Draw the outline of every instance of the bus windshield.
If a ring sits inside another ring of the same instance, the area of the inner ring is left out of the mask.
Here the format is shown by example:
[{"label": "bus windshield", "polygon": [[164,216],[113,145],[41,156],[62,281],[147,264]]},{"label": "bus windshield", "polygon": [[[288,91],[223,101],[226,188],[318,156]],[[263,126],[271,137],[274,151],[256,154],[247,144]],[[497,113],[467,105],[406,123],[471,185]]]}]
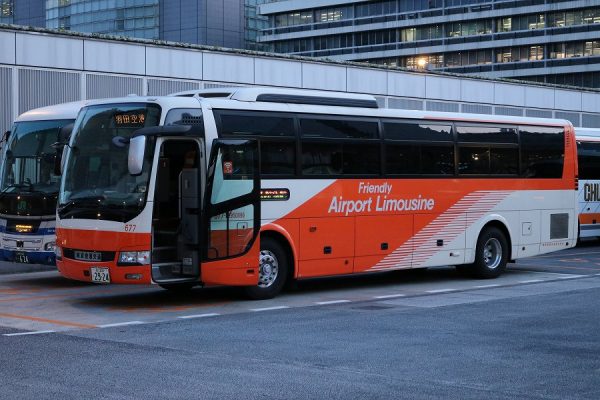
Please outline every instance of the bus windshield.
[{"label": "bus windshield", "polygon": [[60,176],[54,175],[54,162],[56,151],[50,146],[57,141],[60,128],[74,121],[72,120],[52,120],[48,121],[27,121],[15,123],[13,131],[6,146],[4,161],[2,168],[0,192],[5,193],[13,193],[34,192],[44,194],[58,193],[59,188]]},{"label": "bus windshield", "polygon": [[137,176],[130,176],[128,169],[128,140],[138,129],[159,125],[161,110],[159,106],[152,104],[129,103],[92,106],[85,108],[77,121],[59,196],[59,215],[63,218],[86,218],[127,221],[139,214],[145,205],[150,173],[152,152],[147,149],[142,173]]}]

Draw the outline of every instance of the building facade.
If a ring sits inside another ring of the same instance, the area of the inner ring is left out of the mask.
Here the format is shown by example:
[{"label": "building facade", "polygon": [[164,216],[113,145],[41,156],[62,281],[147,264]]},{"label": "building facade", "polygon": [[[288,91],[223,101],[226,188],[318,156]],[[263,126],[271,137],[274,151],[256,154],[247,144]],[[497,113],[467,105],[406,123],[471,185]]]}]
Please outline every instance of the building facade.
[{"label": "building facade", "polygon": [[259,12],[269,18],[269,26],[258,39],[275,52],[340,60],[351,60],[391,66],[470,74],[495,78],[499,77],[587,87],[600,87],[600,2],[595,0],[373,0],[287,0],[259,6]]},{"label": "building facade", "polygon": [[159,8],[160,20],[159,39],[171,41],[234,48],[245,48],[244,17],[244,0],[199,0],[195,1],[177,0],[161,0]]},{"label": "building facade", "polygon": [[7,24],[11,24],[13,23],[14,11],[14,7],[13,0],[0,0],[0,23]]},{"label": "building facade", "polygon": [[266,30],[269,26],[269,21],[268,17],[258,14],[258,5],[268,2],[270,0],[245,0],[244,13],[245,11],[245,26],[246,30],[245,34],[246,44],[246,49],[252,50],[265,51],[269,51],[269,46],[263,43],[259,43],[257,38],[263,30]]},{"label": "building facade", "polygon": [[45,5],[46,19],[46,27],[53,29],[70,30],[78,32],[97,33],[153,39],[159,39],[159,0],[116,0],[110,1],[84,0],[47,0]]},{"label": "building facade", "polygon": [[8,26],[0,26],[0,106],[0,132],[8,129],[17,115],[34,108],[71,101],[125,96],[132,93],[151,96],[162,95],[184,90],[216,88],[227,86],[271,86],[373,94],[381,107],[404,109],[569,119],[577,127],[600,128],[600,89],[569,88],[533,83],[512,82],[461,75],[393,69],[380,66],[328,61],[245,51],[128,38],[110,39],[87,34]]},{"label": "building facade", "polygon": [[266,0],[79,0],[0,0],[0,23],[4,23],[88,33],[96,33],[150,39],[154,39],[233,48],[257,48],[255,40],[258,30],[266,28],[267,18],[256,15],[256,4]]}]

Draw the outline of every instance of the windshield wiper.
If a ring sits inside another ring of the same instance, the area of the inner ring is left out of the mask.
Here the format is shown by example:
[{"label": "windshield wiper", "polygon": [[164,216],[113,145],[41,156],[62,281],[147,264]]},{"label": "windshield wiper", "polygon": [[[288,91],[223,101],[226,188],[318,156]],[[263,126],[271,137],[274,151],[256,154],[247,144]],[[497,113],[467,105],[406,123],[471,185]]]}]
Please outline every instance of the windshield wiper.
[{"label": "windshield wiper", "polygon": [[3,189],[2,189],[1,193],[4,193],[13,188],[22,189],[28,189],[25,191],[29,192],[34,193],[41,193],[40,191],[36,190],[34,190],[34,187],[32,183],[12,183],[14,184],[10,184]]},{"label": "windshield wiper", "polygon": [[101,201],[105,200],[105,196],[99,196],[85,196],[81,197],[73,198],[68,202],[63,204],[59,204],[59,211],[64,212],[69,211],[67,210],[76,206],[87,208],[96,208],[100,206]]}]

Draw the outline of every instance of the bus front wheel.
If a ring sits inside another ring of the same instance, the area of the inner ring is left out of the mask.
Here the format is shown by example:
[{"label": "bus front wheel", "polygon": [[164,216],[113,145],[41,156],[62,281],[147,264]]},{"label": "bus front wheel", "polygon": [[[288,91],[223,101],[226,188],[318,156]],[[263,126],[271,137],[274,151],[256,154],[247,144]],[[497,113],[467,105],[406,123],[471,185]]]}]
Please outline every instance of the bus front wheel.
[{"label": "bus front wheel", "polygon": [[486,279],[495,278],[502,274],[506,268],[508,256],[508,242],[503,232],[499,229],[495,227],[487,227],[481,233],[477,242],[475,256],[475,261],[471,266],[470,271],[475,278]]},{"label": "bus front wheel", "polygon": [[281,291],[286,281],[289,269],[289,265],[288,258],[285,251],[282,246],[276,239],[269,237],[262,237],[260,245],[261,249],[259,259],[259,280],[258,285],[245,288],[246,293],[249,298],[257,300],[273,298]]}]

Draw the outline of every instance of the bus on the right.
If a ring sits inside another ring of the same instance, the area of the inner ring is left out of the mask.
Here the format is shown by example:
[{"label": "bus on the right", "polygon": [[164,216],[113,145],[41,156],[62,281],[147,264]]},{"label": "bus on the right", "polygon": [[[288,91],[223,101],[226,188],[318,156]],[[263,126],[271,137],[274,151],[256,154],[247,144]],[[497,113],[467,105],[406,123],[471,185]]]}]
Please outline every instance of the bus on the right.
[{"label": "bus on the right", "polygon": [[579,238],[600,237],[600,129],[584,128],[576,128],[576,136],[578,155],[579,183],[578,195],[579,215]]}]

